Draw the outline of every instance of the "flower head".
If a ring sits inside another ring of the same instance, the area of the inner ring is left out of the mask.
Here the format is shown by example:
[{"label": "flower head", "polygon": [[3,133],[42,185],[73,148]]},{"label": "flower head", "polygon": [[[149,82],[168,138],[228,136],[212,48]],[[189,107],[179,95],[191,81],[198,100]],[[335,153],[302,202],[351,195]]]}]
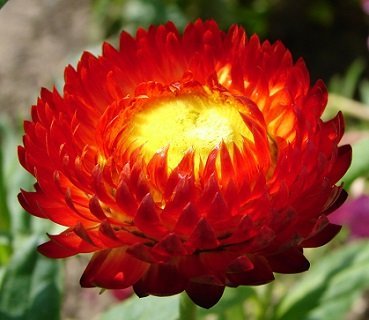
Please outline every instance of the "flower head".
[{"label": "flower head", "polygon": [[114,289],[133,287],[137,295],[172,295],[184,291],[200,306],[211,307],[221,298],[225,286],[254,285],[267,283],[274,279],[273,273],[296,273],[308,269],[309,264],[303,254],[303,248],[320,246],[328,242],[341,228],[328,222],[327,216],[345,200],[346,194],[337,183],[350,165],[351,151],[349,146],[338,146],[344,126],[341,113],[327,123],[319,119],[327,103],[327,92],[322,80],[310,86],[309,74],[303,61],[293,62],[290,52],[280,43],[260,42],[257,36],[247,37],[244,30],[235,24],[227,33],[220,31],[215,21],[197,21],[188,25],[181,36],[172,23],[138,30],[135,39],[123,31],[118,51],[105,42],[100,58],[84,52],[76,69],[70,66],[66,68],[63,94],[43,89],[37,104],[32,109],[32,120],[25,122],[24,146],[19,147],[19,158],[22,164],[37,180],[34,192],[22,191],[19,197],[22,206],[33,215],[48,219],[67,228],[61,234],[49,235],[50,241],[39,246],[40,252],[52,258],[62,258],[82,253],[94,253],[81,279],[81,286]]}]

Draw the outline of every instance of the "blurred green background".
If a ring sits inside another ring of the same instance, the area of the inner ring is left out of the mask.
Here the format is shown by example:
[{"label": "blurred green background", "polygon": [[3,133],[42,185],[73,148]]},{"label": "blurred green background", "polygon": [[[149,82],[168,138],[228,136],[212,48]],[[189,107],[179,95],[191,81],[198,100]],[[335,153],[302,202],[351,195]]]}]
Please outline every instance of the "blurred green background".
[{"label": "blurred green background", "polygon": [[[147,315],[152,320],[174,320],[178,315],[178,297],[145,299],[137,303],[137,298],[122,304],[108,292],[100,295],[98,290],[83,290],[79,288],[79,278],[88,260],[86,256],[74,257],[62,262],[42,258],[35,250],[37,244],[45,240],[45,232],[56,233],[55,226],[30,216],[21,209],[16,198],[20,188],[31,189],[33,180],[17,163],[16,147],[21,140],[23,118],[29,118],[30,106],[35,103],[41,87],[61,86],[63,67],[69,63],[75,64],[83,50],[101,53],[101,42],[106,39],[115,44],[122,29],[134,33],[137,28],[173,20],[181,30],[190,20],[214,18],[224,30],[234,23],[244,25],[249,35],[256,33],[263,39],[281,40],[291,51],[295,59],[303,56],[311,73],[312,82],[322,77],[330,91],[329,103],[324,117],[330,118],[340,110],[344,113],[347,127],[343,143],[353,144],[353,164],[343,180],[352,202],[361,197],[369,199],[369,52],[368,44],[369,26],[369,0],[359,0],[153,0],[9,0],[0,11],[0,319],[8,320],[39,319],[138,319]],[[279,320],[336,319],[364,320],[369,318],[368,288],[369,284],[369,245],[366,239],[353,241],[354,227],[348,223],[338,238],[331,244],[308,254],[313,266],[312,270],[301,275],[282,277],[272,285],[227,291],[221,303],[213,310],[198,314],[203,319],[240,319]],[[362,213],[355,219],[369,228],[369,209],[360,202],[350,214]],[[1,6],[7,1],[0,1]]]}]

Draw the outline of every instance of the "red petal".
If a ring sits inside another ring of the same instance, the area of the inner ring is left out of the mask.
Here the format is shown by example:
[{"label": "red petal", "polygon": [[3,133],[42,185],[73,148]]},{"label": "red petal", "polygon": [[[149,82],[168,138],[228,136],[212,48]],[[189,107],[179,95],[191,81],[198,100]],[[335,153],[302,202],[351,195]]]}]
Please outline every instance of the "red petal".
[{"label": "red petal", "polygon": [[68,248],[56,242],[50,241],[47,242],[42,244],[38,247],[38,251],[42,254],[50,258],[54,258],[55,259],[60,258],[64,258],[72,256],[77,254],[80,253],[78,249],[74,249]]},{"label": "red petal", "polygon": [[221,179],[224,186],[228,183],[229,179],[234,177],[234,171],[230,155],[228,151],[227,147],[224,142],[222,142],[220,152],[221,173]]},{"label": "red petal", "polygon": [[302,249],[296,248],[292,248],[288,250],[279,254],[267,257],[269,263],[271,267],[274,272],[283,273],[297,273],[305,271],[309,269],[310,265],[309,261],[305,257],[303,254]]},{"label": "red petal", "polygon": [[252,261],[245,255],[243,255],[234,260],[228,267],[228,273],[239,273],[246,272],[251,270],[255,267]]},{"label": "red petal", "polygon": [[217,239],[214,231],[210,224],[209,224],[205,218],[202,218],[198,223],[190,237],[186,245],[193,250],[204,250],[213,249],[219,246],[219,242]]},{"label": "red petal", "polygon": [[74,229],[69,229],[57,235],[49,235],[50,241],[43,244],[38,247],[39,252],[49,257],[54,258],[62,258],[80,253],[84,253],[93,252],[99,249],[97,246],[92,243],[92,241],[86,233],[86,232],[81,230],[76,232]]},{"label": "red petal", "polygon": [[344,189],[340,189],[339,191],[338,189],[338,196],[335,197],[335,199],[324,212],[325,215],[328,215],[338,209],[346,200],[348,196],[348,194]]},{"label": "red petal", "polygon": [[[236,287],[240,285],[259,285],[271,282],[274,278],[273,272],[267,261],[264,257],[260,256],[255,256],[250,259],[254,267],[250,271],[250,263],[241,263],[236,267],[230,267],[230,272],[227,273],[227,277],[229,281],[228,285],[231,286]],[[238,272],[233,272],[239,267],[242,271]],[[244,271],[242,268],[245,268]]]},{"label": "red petal", "polygon": [[124,214],[126,214],[130,216],[134,216],[137,210],[137,203],[132,194],[127,184],[122,180],[117,188],[116,193],[115,195],[118,206],[123,210]]},{"label": "red petal", "polygon": [[342,178],[348,169],[351,163],[352,155],[352,149],[350,145],[343,145],[338,148],[338,153],[337,158],[333,167],[329,175],[330,183],[334,184]]},{"label": "red petal", "polygon": [[207,216],[208,220],[213,222],[215,221],[219,223],[220,222],[225,219],[229,218],[230,213],[227,204],[224,199],[220,192],[217,192],[214,197],[210,205],[210,207]]},{"label": "red petal", "polygon": [[180,215],[176,225],[174,229],[175,233],[185,236],[187,236],[192,233],[193,230],[198,223],[200,218],[200,217],[196,208],[192,203],[188,203]]},{"label": "red petal", "polygon": [[95,253],[85,270],[80,281],[82,287],[94,287],[96,286],[108,289],[122,289],[130,286],[137,282],[141,278],[148,268],[150,266],[126,253],[126,248],[116,248],[118,249],[106,250]]},{"label": "red petal", "polygon": [[204,308],[208,309],[215,305],[219,301],[223,294],[224,290],[224,286],[213,285],[194,282],[189,282],[185,290],[188,295],[194,303]]},{"label": "red petal", "polygon": [[169,257],[173,257],[182,255],[186,254],[186,251],[181,240],[176,234],[172,233],[171,233],[157,243],[153,248],[153,252],[157,254]]},{"label": "red petal", "polygon": [[138,243],[128,247],[127,252],[133,256],[138,259],[149,263],[153,263],[158,262],[156,258],[156,256],[154,256],[150,247],[144,243]]},{"label": "red petal", "polygon": [[166,231],[162,225],[161,225],[158,212],[159,211],[153,200],[151,195],[147,194],[142,200],[135,216],[134,221],[135,225],[144,233],[149,236],[156,237],[160,237],[164,235]]},{"label": "red petal", "polygon": [[94,196],[90,199],[89,204],[89,208],[91,212],[94,216],[100,220],[104,220],[107,218],[103,209],[102,209],[98,199],[96,196]]},{"label": "red petal", "polygon": [[152,264],[149,269],[146,273],[133,287],[136,294],[140,297],[146,296],[150,294],[158,296],[167,296],[177,294],[183,291],[185,288],[187,281],[178,271],[175,266],[170,265],[166,264]]},{"label": "red petal", "polygon": [[153,183],[162,193],[164,192],[168,177],[167,168],[167,158],[168,148],[165,148],[159,152],[154,155],[150,161],[147,166],[147,170],[150,176],[150,179]]},{"label": "red petal", "polygon": [[300,243],[300,246],[306,248],[313,248],[322,246],[327,243],[335,237],[341,229],[343,227],[338,225],[333,224],[329,224],[319,232],[313,236]]},{"label": "red petal", "polygon": [[254,226],[254,224],[250,218],[246,215],[241,219],[241,220],[239,224],[233,233],[230,237],[223,240],[222,239],[222,244],[235,244],[244,242],[253,238],[256,234],[257,236],[258,232]]}]

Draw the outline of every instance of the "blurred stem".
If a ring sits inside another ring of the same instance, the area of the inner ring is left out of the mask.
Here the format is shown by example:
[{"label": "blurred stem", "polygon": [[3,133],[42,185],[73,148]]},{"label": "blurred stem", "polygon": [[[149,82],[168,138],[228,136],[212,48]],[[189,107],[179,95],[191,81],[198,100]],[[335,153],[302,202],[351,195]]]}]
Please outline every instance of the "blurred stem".
[{"label": "blurred stem", "polygon": [[342,112],[360,119],[369,121],[369,106],[365,104],[359,102],[334,93],[330,93],[329,96],[329,106],[335,109],[341,110]]},{"label": "blurred stem", "polygon": [[195,320],[196,318],[196,306],[184,291],[181,295],[180,302],[180,307],[179,305],[180,310],[179,314],[179,320]]},{"label": "blurred stem", "polygon": [[[0,139],[0,236],[5,235],[10,236],[10,215],[9,208],[7,204],[7,192],[5,184],[4,170],[3,157],[2,142]],[[1,140],[1,135],[0,138]]]},{"label": "blurred stem", "polygon": [[225,319],[240,320],[245,320],[245,317],[244,308],[243,304],[240,303],[225,311]]},{"label": "blurred stem", "polygon": [[271,318],[271,314],[274,310],[273,294],[274,290],[274,282],[271,282],[265,286],[265,290],[262,295],[259,299],[259,305],[260,309],[257,318],[259,320],[266,320]]}]

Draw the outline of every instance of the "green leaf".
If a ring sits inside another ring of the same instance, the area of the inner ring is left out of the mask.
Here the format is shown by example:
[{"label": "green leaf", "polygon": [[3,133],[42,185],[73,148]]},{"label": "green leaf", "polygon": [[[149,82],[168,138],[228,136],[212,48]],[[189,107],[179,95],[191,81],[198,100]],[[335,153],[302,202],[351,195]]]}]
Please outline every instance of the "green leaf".
[{"label": "green leaf", "polygon": [[[12,236],[11,229],[11,213],[8,204],[8,192],[6,175],[5,173],[6,169],[4,155],[6,155],[5,148],[7,141],[7,128],[0,122],[0,267],[6,265],[9,259],[12,252],[11,243]],[[1,284],[1,278],[0,281]]]},{"label": "green leaf", "polygon": [[146,319],[155,320],[176,320],[179,316],[179,294],[174,296],[166,297],[155,297],[151,296],[139,299],[135,296],[113,307],[101,316],[100,320],[113,320],[117,319],[132,320],[148,320]]},{"label": "green leaf", "polygon": [[0,8],[3,7],[8,0],[0,0]]},{"label": "green leaf", "polygon": [[337,75],[332,78],[329,86],[331,91],[332,91],[349,98],[353,98],[361,75],[365,69],[365,62],[361,59],[357,59],[350,65],[346,72],[342,77]]},{"label": "green leaf", "polygon": [[340,248],[316,262],[314,266],[302,278],[294,287],[288,290],[288,294],[284,297],[277,309],[276,315],[275,319],[292,320],[298,319],[301,320],[338,320],[343,319],[357,298],[363,291],[369,287],[369,242],[366,241],[360,242],[359,241]]},{"label": "green leaf", "polygon": [[32,232],[30,215],[26,214],[20,205],[17,200],[17,196],[20,190],[20,186],[25,189],[32,189],[32,185],[34,178],[19,164],[17,152],[17,147],[21,142],[21,136],[19,131],[11,122],[7,117],[0,119],[1,151],[3,157],[2,162],[2,179],[0,179],[0,189],[2,182],[2,187],[4,191],[0,193],[0,206],[7,206],[5,207],[8,216],[9,222],[4,231],[13,236],[13,237],[20,233],[24,234]]},{"label": "green leaf", "polygon": [[347,187],[357,178],[363,176],[368,176],[369,172],[368,170],[369,166],[369,138],[365,138],[352,145],[353,151],[352,163],[349,169],[345,175],[341,180],[345,182],[345,187]]},{"label": "green leaf", "polygon": [[359,89],[361,100],[366,106],[369,106],[369,80],[365,79],[363,79],[360,84],[359,87]]},{"label": "green leaf", "polygon": [[3,148],[6,136],[5,131],[6,129],[0,126],[0,235],[6,235],[10,230],[10,212],[7,203],[7,190],[5,182],[4,169],[4,153]]},{"label": "green leaf", "polygon": [[60,262],[43,257],[36,252],[37,237],[28,238],[23,241],[23,246],[18,249],[10,261],[4,275],[4,278],[0,288],[0,318],[3,320],[37,320],[41,319],[60,320],[61,292],[61,283]]}]

